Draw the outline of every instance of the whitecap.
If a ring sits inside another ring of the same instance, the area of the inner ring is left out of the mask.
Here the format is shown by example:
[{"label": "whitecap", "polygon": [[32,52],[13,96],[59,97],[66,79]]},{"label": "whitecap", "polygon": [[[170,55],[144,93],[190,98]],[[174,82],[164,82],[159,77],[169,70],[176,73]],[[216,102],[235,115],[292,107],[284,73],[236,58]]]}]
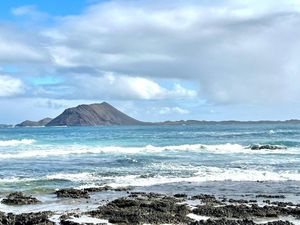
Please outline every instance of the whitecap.
[{"label": "whitecap", "polygon": [[34,139],[23,139],[19,140],[14,139],[10,140],[0,140],[0,147],[16,146],[21,145],[30,145],[36,142]]},{"label": "whitecap", "polygon": [[[168,151],[175,151],[198,152],[205,152],[219,154],[232,154],[236,153],[249,154],[268,154],[272,153],[281,154],[299,154],[300,150],[296,148],[268,150],[269,149],[264,149],[257,151],[249,150],[249,146],[245,146],[238,144],[234,144],[228,143],[226,144],[218,144],[214,145],[200,144],[186,144],[182,145],[162,146],[158,146],[148,145],[140,147],[132,147],[110,146],[95,147],[93,146],[76,145],[62,146],[61,147],[48,145],[43,145],[35,146],[36,150],[26,150],[18,151],[11,153],[4,153],[0,154],[0,159],[21,158],[28,158],[51,157],[81,154],[99,154],[103,153],[120,154],[135,154],[154,153],[158,153]],[[20,142],[11,142],[15,144],[17,143],[30,144],[35,142],[34,140],[26,139]]]}]

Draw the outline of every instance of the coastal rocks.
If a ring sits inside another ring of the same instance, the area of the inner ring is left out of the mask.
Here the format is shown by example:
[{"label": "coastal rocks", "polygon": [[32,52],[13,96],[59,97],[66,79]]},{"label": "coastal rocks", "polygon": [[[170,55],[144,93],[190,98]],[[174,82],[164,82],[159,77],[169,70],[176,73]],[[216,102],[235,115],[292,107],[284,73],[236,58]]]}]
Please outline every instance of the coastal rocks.
[{"label": "coastal rocks", "polygon": [[218,200],[217,200],[215,196],[211,195],[204,194],[200,194],[200,195],[193,196],[192,195],[191,200],[200,200],[204,203],[209,204],[221,204],[219,205],[223,204]]},{"label": "coastal rocks", "polygon": [[263,202],[270,205],[275,205],[281,207],[293,206],[300,207],[300,204],[295,204],[291,202],[282,202],[278,201],[272,202],[269,200],[264,200]]},{"label": "coastal rocks", "polygon": [[83,190],[70,188],[68,189],[61,189],[56,191],[55,194],[56,194],[58,198],[88,198],[86,199],[90,198],[90,196],[88,192],[89,191]]},{"label": "coastal rocks", "polygon": [[23,205],[36,204],[41,202],[36,198],[31,196],[26,196],[21,192],[14,192],[10,194],[0,202],[7,205]]},{"label": "coastal rocks", "polygon": [[279,145],[275,145],[265,144],[266,145],[254,144],[256,145],[252,145],[248,147],[249,149],[254,150],[278,150],[287,149],[287,147]]},{"label": "coastal rocks", "polygon": [[133,188],[129,187],[121,187],[115,188],[108,186],[105,186],[101,187],[92,187],[83,189],[79,189],[69,188],[57,190],[55,193],[56,194],[58,198],[90,198],[90,197],[89,193],[107,191],[121,191],[119,192],[125,191],[127,192]]},{"label": "coastal rocks", "polygon": [[262,207],[258,206],[257,204],[253,204],[250,206],[242,204],[237,205],[229,205],[214,207],[210,205],[200,205],[193,209],[193,213],[199,215],[204,216],[208,216],[218,218],[233,218],[237,219],[260,218],[277,218],[280,216],[292,216],[296,218],[300,218],[300,208],[296,207],[288,207],[272,206],[266,205]]},{"label": "coastal rocks", "polygon": [[[244,220],[230,220],[224,219],[214,220],[208,219],[207,221],[203,221],[203,220],[190,223],[189,225],[257,225],[251,220],[246,219]],[[259,225],[293,225],[293,224],[287,221],[273,221],[275,222],[270,222],[262,224]]]},{"label": "coastal rocks", "polygon": [[98,192],[107,191],[112,189],[112,187],[108,186],[105,186],[101,187],[92,187],[83,189],[84,191],[91,192]]},{"label": "coastal rocks", "polygon": [[151,193],[135,193],[125,198],[120,198],[113,201],[104,206],[99,207],[98,209],[87,213],[93,217],[107,219],[110,223],[119,224],[133,224],[131,225],[140,224],[177,224],[182,223],[186,224],[192,221],[186,216],[190,211],[189,207],[185,204],[178,204],[182,202],[177,198]]},{"label": "coastal rocks", "polygon": [[92,187],[83,189],[84,191],[91,192],[95,192],[110,191],[124,191],[128,192],[128,191],[132,190],[132,187],[120,187],[114,188],[110,186],[104,186],[102,187]]},{"label": "coastal rocks", "polygon": [[252,200],[238,199],[239,200],[235,199],[229,199],[228,202],[231,203],[246,204],[258,203],[257,202],[257,200]]},{"label": "coastal rocks", "polygon": [[179,193],[174,195],[175,198],[179,198],[186,199],[188,196],[185,194],[181,194]]},{"label": "coastal rocks", "polygon": [[60,225],[106,225],[110,223],[106,220],[94,218],[84,215],[68,215],[64,216],[61,216],[60,219]]},{"label": "coastal rocks", "polygon": [[231,218],[246,219],[252,217],[277,217],[281,214],[279,209],[276,207],[272,207],[268,206],[260,207],[257,205],[253,205],[250,207],[246,205],[229,205],[216,207],[212,207],[208,205],[201,205],[199,206],[193,210],[193,213],[200,215],[210,216],[220,218]]},{"label": "coastal rocks", "polygon": [[256,198],[285,198],[285,196],[283,195],[273,195],[263,194],[259,194],[261,195],[256,195]]},{"label": "coastal rocks", "polygon": [[17,214],[8,213],[7,215],[3,213],[0,213],[0,225],[46,225],[55,225],[55,223],[49,220],[49,216],[53,215],[52,214],[51,212],[39,212],[35,213],[29,213]]}]

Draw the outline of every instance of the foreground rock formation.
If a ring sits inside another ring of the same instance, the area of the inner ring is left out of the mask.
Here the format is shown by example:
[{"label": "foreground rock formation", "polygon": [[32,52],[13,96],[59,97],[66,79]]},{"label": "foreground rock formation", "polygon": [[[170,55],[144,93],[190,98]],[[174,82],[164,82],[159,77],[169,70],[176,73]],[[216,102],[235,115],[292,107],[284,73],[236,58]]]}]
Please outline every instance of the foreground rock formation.
[{"label": "foreground rock formation", "polygon": [[36,213],[31,213],[17,214],[19,215],[9,213],[9,214],[0,213],[0,225],[55,225],[55,223],[48,218],[54,213],[50,212],[38,212]]},{"label": "foreground rock formation", "polygon": [[[161,224],[184,225],[255,225],[259,224],[268,225],[293,225],[293,223],[282,219],[287,218],[300,221],[300,205],[295,203],[287,204],[284,202],[265,202],[265,205],[259,205],[255,199],[233,199],[219,198],[212,195],[202,194],[191,196],[184,194],[176,194],[172,196],[157,193],[131,192],[126,188],[114,189],[106,186],[99,188],[88,189],[92,192],[115,191],[123,191],[128,196],[118,198],[105,204],[101,204],[97,209],[83,212],[73,211],[75,212],[43,212],[16,214],[9,213],[7,214],[0,212],[0,225],[52,225],[56,224],[67,225],[93,224],[102,225],[108,224],[127,225],[135,225],[150,224],[157,225]],[[56,192],[57,197],[80,198],[89,198],[89,193],[86,189],[81,190],[73,189],[63,189]],[[18,192],[8,195],[7,199],[30,199],[23,194]],[[258,195],[253,197],[260,199],[265,196],[271,198],[284,198],[284,196],[278,195]],[[190,204],[194,201],[195,204],[192,208]],[[258,223],[257,220],[266,221]]]},{"label": "foreground rock formation", "polygon": [[36,198],[31,196],[27,196],[25,195],[21,192],[14,192],[10,194],[0,202],[7,205],[27,205],[40,203],[40,201]]}]

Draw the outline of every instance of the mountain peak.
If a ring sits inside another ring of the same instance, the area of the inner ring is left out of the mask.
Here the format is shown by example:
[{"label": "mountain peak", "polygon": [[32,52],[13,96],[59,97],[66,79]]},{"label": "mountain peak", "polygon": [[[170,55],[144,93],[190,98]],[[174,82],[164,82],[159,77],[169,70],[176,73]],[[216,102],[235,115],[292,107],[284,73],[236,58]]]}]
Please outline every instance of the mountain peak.
[{"label": "mountain peak", "polygon": [[79,105],[76,107],[67,109],[61,114],[57,117],[48,123],[47,126],[89,126],[112,125],[139,125],[144,123],[137,120],[127,115],[115,108],[107,102],[103,102],[101,103],[96,103],[88,105],[87,104]]}]

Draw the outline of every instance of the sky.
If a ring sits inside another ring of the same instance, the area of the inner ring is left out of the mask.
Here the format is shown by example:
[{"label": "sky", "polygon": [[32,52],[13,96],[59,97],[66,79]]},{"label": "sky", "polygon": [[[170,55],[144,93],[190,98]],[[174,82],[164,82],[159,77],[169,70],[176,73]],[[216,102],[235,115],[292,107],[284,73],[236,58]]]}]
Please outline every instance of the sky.
[{"label": "sky", "polygon": [[66,108],[84,104],[106,101],[133,117],[146,121],[158,121],[187,119],[210,120],[282,120],[300,118],[300,0],[163,0],[74,0],[70,1],[48,0],[6,0],[0,2],[0,123],[15,124],[26,119],[37,120],[47,117],[55,117]]}]

